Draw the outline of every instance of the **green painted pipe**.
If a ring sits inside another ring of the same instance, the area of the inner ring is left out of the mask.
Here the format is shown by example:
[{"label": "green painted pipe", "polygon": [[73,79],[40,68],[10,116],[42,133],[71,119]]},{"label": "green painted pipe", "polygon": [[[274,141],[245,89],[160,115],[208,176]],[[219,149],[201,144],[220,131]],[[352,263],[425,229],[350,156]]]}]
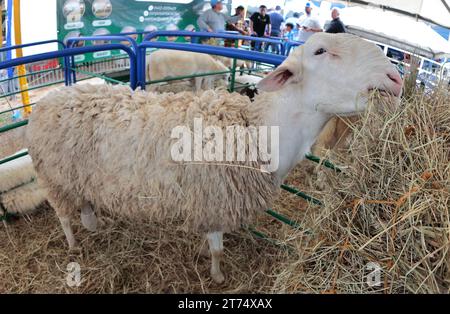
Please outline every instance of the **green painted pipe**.
[{"label": "green painted pipe", "polygon": [[62,70],[62,68],[56,68],[54,69],[49,69],[32,72],[28,72],[28,73],[24,75],[14,76],[13,77],[0,80],[0,83],[3,82],[12,80],[17,79],[23,77],[27,77],[36,74],[40,74],[49,72],[54,71]]},{"label": "green painted pipe", "polygon": [[24,120],[17,122],[1,127],[0,128],[0,133],[2,133],[16,128],[21,127],[28,124],[28,120]]},{"label": "green painted pipe", "polygon": [[146,84],[150,84],[161,83],[166,82],[179,80],[193,78],[207,76],[213,75],[217,75],[231,73],[231,70],[227,71],[213,72],[205,73],[195,74],[183,76],[174,77],[162,79],[161,80],[147,81]]},{"label": "green painted pipe", "polygon": [[[231,73],[230,84],[229,90],[230,92],[234,92],[235,87],[236,71],[237,59],[235,58],[233,58]],[[234,43],[235,48],[237,49],[238,47],[238,40],[235,40]]]},{"label": "green painted pipe", "polygon": [[323,164],[320,158],[311,154],[307,154],[305,157],[309,160],[320,164],[321,163],[326,167],[330,169],[334,170],[338,172],[342,172],[342,170],[338,167],[328,160],[323,160]]},{"label": "green painted pipe", "polygon": [[278,220],[294,228],[299,229],[300,229],[300,225],[297,223],[291,220],[285,216],[280,214],[277,212],[271,209],[269,209],[265,211],[267,213]]},{"label": "green painted pipe", "polygon": [[22,93],[23,92],[34,90],[41,88],[50,86],[59,84],[65,82],[65,80],[62,80],[54,82],[44,84],[26,89],[10,93],[6,94],[3,94],[0,98],[4,98],[10,96]]},{"label": "green painted pipe", "polygon": [[0,165],[8,162],[19,158],[24,156],[28,155],[28,151],[24,151],[26,152],[22,152],[8,157],[1,160],[0,161]]},{"label": "green painted pipe", "polygon": [[92,76],[93,77],[95,77],[103,79],[110,82],[122,85],[127,85],[127,84],[121,81],[99,74],[83,70],[76,68],[70,68],[73,70],[79,73]]},{"label": "green painted pipe", "polygon": [[25,108],[31,106],[33,106],[37,103],[32,103],[30,104],[21,106],[13,108],[3,111],[0,112],[0,115],[6,113],[11,112],[16,110]]},{"label": "green painted pipe", "polygon": [[289,251],[290,252],[294,252],[294,250],[291,246],[281,243],[278,241],[271,238],[264,233],[255,229],[254,227],[248,226],[247,228],[246,226],[246,230],[253,234],[256,237],[264,240],[276,246],[280,247]]},{"label": "green painted pipe", "polygon": [[323,203],[319,200],[312,197],[308,195],[307,194],[287,185],[283,184],[282,186],[281,184],[281,188],[287,191],[300,197],[317,205],[323,205]]}]

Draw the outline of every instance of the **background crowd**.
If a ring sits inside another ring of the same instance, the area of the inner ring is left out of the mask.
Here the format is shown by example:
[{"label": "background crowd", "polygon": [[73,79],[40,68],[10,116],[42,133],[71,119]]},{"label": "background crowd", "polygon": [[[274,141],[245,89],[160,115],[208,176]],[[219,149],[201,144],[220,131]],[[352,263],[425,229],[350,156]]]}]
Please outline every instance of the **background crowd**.
[{"label": "background crowd", "polygon": [[[292,17],[286,19],[280,6],[268,9],[265,5],[261,5],[258,11],[248,15],[243,6],[238,6],[235,10],[234,15],[230,16],[223,13],[223,4],[221,0],[211,0],[211,9],[207,10],[199,17],[198,22],[201,31],[213,32],[234,31],[238,32],[243,35],[259,37],[265,37],[293,41],[306,42],[315,32],[341,33],[346,32],[345,27],[339,16],[339,10],[335,8],[331,11],[331,22],[325,27],[322,26],[314,12],[311,3],[307,2],[303,12],[295,12]],[[280,53],[279,45],[273,44],[263,44],[259,42],[252,42],[252,49],[259,51],[270,51],[277,54]],[[228,41],[224,45],[231,46],[234,42]],[[208,44],[214,44],[214,39],[209,39]]]}]

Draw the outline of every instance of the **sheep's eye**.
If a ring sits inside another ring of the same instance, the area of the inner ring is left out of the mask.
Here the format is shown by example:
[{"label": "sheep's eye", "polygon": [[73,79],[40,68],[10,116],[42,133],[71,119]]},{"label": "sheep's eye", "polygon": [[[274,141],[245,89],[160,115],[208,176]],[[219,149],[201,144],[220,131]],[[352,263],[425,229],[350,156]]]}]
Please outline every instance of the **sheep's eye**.
[{"label": "sheep's eye", "polygon": [[320,55],[326,52],[327,51],[323,48],[318,49],[315,53],[315,55]]}]

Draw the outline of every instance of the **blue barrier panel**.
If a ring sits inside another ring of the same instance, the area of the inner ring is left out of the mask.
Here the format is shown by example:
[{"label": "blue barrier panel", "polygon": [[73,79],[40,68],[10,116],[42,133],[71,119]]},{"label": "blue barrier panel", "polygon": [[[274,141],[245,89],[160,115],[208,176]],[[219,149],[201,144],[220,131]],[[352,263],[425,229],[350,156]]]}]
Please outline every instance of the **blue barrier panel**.
[{"label": "blue barrier panel", "polygon": [[148,41],[157,37],[164,36],[170,36],[174,37],[178,36],[189,37],[212,38],[217,38],[235,40],[247,40],[252,41],[272,43],[276,44],[280,44],[283,42],[280,40],[276,40],[264,37],[259,37],[249,36],[230,34],[226,32],[220,33],[201,32],[183,31],[155,31],[150,33],[144,37],[144,41]]},{"label": "blue barrier panel", "polygon": [[293,47],[300,46],[304,44],[304,42],[296,41],[287,41],[285,45],[285,49],[284,53],[286,56],[289,55],[290,51]]},{"label": "blue barrier panel", "polygon": [[0,52],[3,52],[9,50],[16,50],[14,49],[29,47],[34,46],[47,44],[52,43],[56,43],[60,44],[64,48],[66,48],[66,45],[61,41],[54,39],[53,40],[49,40],[31,43],[23,44],[19,45],[7,46],[0,48]]},{"label": "blue barrier panel", "polygon": [[[31,43],[24,44],[11,46],[8,46],[0,48],[0,52],[8,51],[12,50],[34,46],[43,45],[52,43],[56,43],[60,44],[63,48],[64,49],[66,49],[66,45],[61,41],[56,39],[52,39],[54,40],[49,40]],[[69,65],[69,61],[68,57],[64,57],[63,60],[63,67],[65,71],[66,71]],[[66,74],[65,77],[65,84],[68,85],[68,82]]]},{"label": "blue barrier panel", "polygon": [[8,60],[0,63],[0,69],[9,68],[14,66],[56,58],[63,58],[81,54],[102,51],[119,49],[125,51],[129,55],[130,61],[130,85],[133,90],[137,87],[136,82],[136,66],[137,56],[135,51],[129,47],[125,45],[121,44],[106,44],[104,45],[72,48],[68,48],[64,50],[44,53],[34,55],[25,57],[17,58],[12,60]]},{"label": "blue barrier panel", "polygon": [[148,41],[157,37],[164,36],[176,36],[191,37],[191,39],[195,37],[202,38],[217,38],[235,40],[247,40],[257,42],[261,42],[281,45],[281,54],[284,55],[285,47],[285,41],[278,39],[274,39],[266,37],[262,37],[248,36],[241,35],[227,31],[215,33],[205,32],[179,31],[155,31],[150,33],[144,37],[144,41]]},{"label": "blue barrier panel", "polygon": [[[92,36],[72,37],[67,40],[67,47],[72,49],[74,44],[80,41],[92,41],[102,39],[100,40],[117,41],[125,41],[129,42],[135,53],[137,55],[138,46],[136,41],[130,37],[122,35],[102,35],[98,36]],[[71,56],[69,65],[66,74],[69,80],[69,84],[76,83],[76,71],[71,68],[75,66],[74,58],[75,57]],[[135,66],[137,67],[139,66],[137,61]],[[135,34],[134,32],[129,34]],[[131,74],[131,68],[130,72]],[[130,66],[131,67],[131,63]]]},{"label": "blue barrier panel", "polygon": [[259,37],[239,35],[235,33],[228,31],[218,33],[202,32],[180,31],[155,31],[150,33],[144,37],[144,41],[148,41],[157,37],[164,36],[181,36],[185,37],[214,38],[231,39],[240,40],[244,40],[277,44],[281,45],[281,55],[288,55],[288,52],[287,48],[291,49],[292,47],[297,46],[304,44],[304,42],[296,41],[288,41],[281,38],[271,37]]},{"label": "blue barrier panel", "polygon": [[146,49],[149,48],[170,49],[175,50],[188,51],[222,56],[232,58],[242,59],[271,64],[277,66],[283,62],[286,57],[281,55],[268,54],[259,52],[243,50],[234,48],[213,46],[209,45],[185,43],[163,42],[149,42],[144,42],[139,45],[138,58],[139,59],[138,63],[144,66],[139,67],[137,73],[137,86],[141,86],[141,89],[145,89],[146,78],[145,63]]}]

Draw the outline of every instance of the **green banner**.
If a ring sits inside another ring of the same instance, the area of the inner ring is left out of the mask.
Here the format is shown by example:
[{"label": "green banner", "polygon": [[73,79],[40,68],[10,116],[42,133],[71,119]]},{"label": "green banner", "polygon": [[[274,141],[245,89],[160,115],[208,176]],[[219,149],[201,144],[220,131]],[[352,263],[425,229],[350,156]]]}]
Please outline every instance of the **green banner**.
[{"label": "green banner", "polygon": [[[57,0],[58,39],[65,41],[71,37],[117,34],[123,32],[167,30],[198,30],[197,19],[200,14],[211,7],[209,1],[198,0],[149,1],[145,0]],[[123,51],[106,51],[77,56],[75,62],[86,62],[123,54]],[[101,44],[107,42],[99,40],[92,42],[79,43],[79,46]],[[162,38],[158,40],[185,41],[185,38]],[[230,12],[231,0],[224,1]],[[138,36],[131,36],[139,41]]]}]

